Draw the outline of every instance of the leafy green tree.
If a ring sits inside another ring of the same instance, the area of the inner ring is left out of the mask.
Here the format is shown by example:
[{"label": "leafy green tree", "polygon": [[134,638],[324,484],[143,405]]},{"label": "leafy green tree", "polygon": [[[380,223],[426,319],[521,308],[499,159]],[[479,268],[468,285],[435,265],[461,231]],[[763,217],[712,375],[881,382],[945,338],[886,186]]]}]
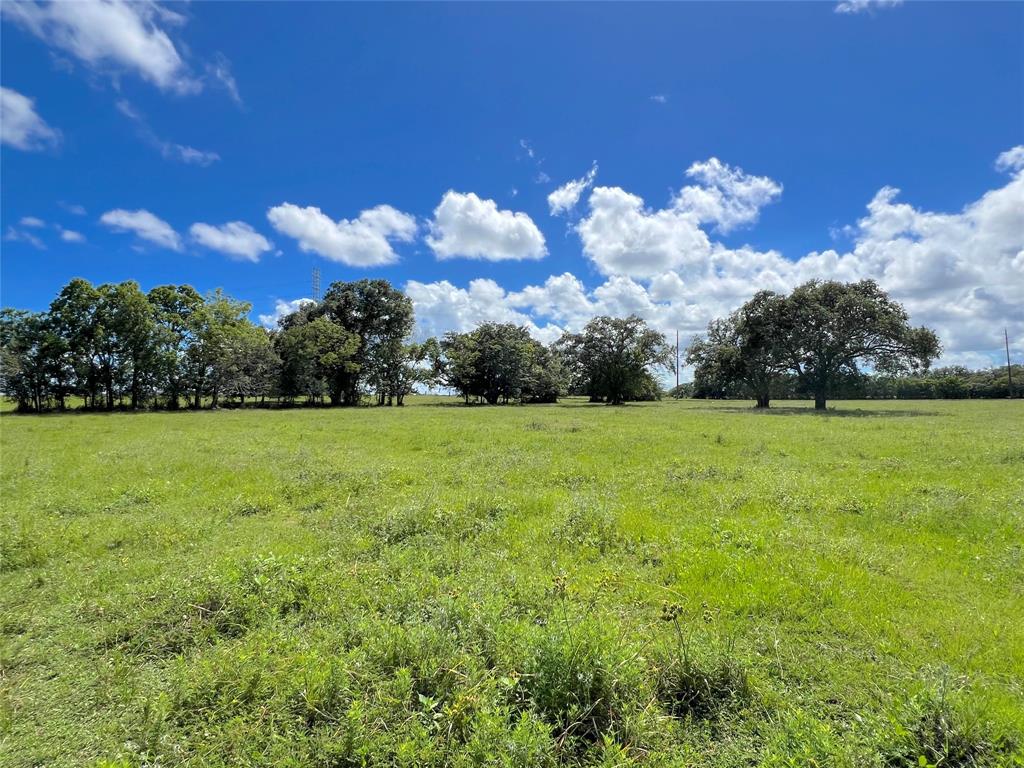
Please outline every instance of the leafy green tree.
[{"label": "leafy green tree", "polygon": [[188,320],[188,333],[190,341],[185,356],[186,379],[193,398],[193,407],[200,409],[204,395],[210,395],[212,407],[217,406],[225,377],[230,368],[230,359],[233,341],[251,325],[247,317],[251,307],[248,303],[235,300],[218,290],[206,297],[202,305],[190,313]]},{"label": "leafy green tree", "polygon": [[485,323],[466,334],[448,333],[440,344],[443,359],[442,378],[445,384],[459,391],[468,402],[470,397],[478,397],[490,404],[515,400],[524,401],[554,401],[565,387],[560,360],[530,336],[527,328],[512,324]]},{"label": "leafy green tree", "polygon": [[575,389],[589,395],[592,400],[617,405],[629,400],[648,399],[658,396],[660,389],[652,369],[659,367],[674,371],[673,349],[667,344],[664,335],[649,328],[640,317],[633,315],[626,318],[594,317],[579,334],[565,334],[557,345],[567,365]]},{"label": "leafy green tree", "polygon": [[99,407],[98,396],[100,384],[100,373],[98,363],[100,332],[98,313],[100,302],[100,293],[89,282],[81,278],[75,278],[65,285],[50,306],[49,313],[54,331],[65,343],[65,363],[70,373],[72,390],[82,397],[87,408]]},{"label": "leafy green tree", "polygon": [[787,360],[782,344],[786,328],[785,297],[770,291],[761,291],[727,318],[711,321],[705,336],[695,338],[687,350],[687,364],[695,366],[695,385],[706,391],[727,392],[732,385],[741,384],[755,396],[757,408],[768,408],[772,391],[780,377],[787,369]]},{"label": "leafy green tree", "polygon": [[116,284],[106,284],[99,286],[98,322],[103,355],[108,407],[112,407],[115,391],[120,396],[128,392],[132,409],[141,408],[147,389],[155,381],[159,359],[158,330],[153,306],[134,280]]},{"label": "leafy green tree", "polygon": [[872,279],[854,283],[811,281],[797,287],[785,301],[783,324],[787,330],[780,342],[780,347],[788,365],[803,386],[814,394],[815,409],[825,410],[827,398],[844,377],[859,375],[862,366],[869,365],[878,373],[891,375],[927,369],[932,361],[941,354],[941,346],[935,333],[924,327],[912,328],[904,307],[891,299]]},{"label": "leafy green tree", "polygon": [[192,316],[204,306],[204,299],[192,286],[163,285],[152,288],[146,297],[154,308],[155,320],[158,326],[156,367],[159,386],[167,400],[167,405],[173,409],[179,408],[182,396],[186,396],[187,380],[186,355],[193,338],[194,323]]},{"label": "leafy green tree", "polygon": [[408,338],[413,328],[413,310],[411,300],[387,281],[365,279],[352,282],[335,282],[328,288],[321,303],[306,311],[313,316],[325,316],[349,333],[358,337],[358,346],[351,358],[352,364],[339,371],[339,378],[331,382],[331,400],[349,405],[359,404],[361,397],[361,386],[368,385],[378,393],[387,397],[387,382],[396,381],[402,378],[401,367],[407,363],[401,347]]},{"label": "leafy green tree", "polygon": [[47,316],[42,313],[34,313],[4,308],[0,313],[0,382],[4,393],[15,400],[18,410],[40,412],[48,408],[54,393],[52,373],[60,354],[59,338],[54,332]]},{"label": "leafy green tree", "polygon": [[227,338],[219,366],[220,389],[224,397],[237,398],[243,405],[247,397],[254,398],[263,398],[275,389],[280,370],[281,362],[273,346],[271,337],[265,329],[249,324],[239,324]]},{"label": "leafy green tree", "polygon": [[321,402],[326,393],[330,394],[332,404],[336,404],[342,393],[340,382],[345,382],[356,364],[353,359],[359,347],[359,338],[325,316],[320,316],[306,322],[290,324],[279,332],[275,340],[276,348],[281,360],[281,393],[290,400],[303,395],[313,402]]}]

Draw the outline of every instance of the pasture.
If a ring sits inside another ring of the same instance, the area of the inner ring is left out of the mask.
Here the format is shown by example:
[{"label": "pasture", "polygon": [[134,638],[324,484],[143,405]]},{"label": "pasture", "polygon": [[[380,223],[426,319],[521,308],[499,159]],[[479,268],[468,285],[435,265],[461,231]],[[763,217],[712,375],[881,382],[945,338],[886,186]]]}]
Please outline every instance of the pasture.
[{"label": "pasture", "polygon": [[1024,401],[836,402],[834,411],[815,415],[809,403],[779,403],[765,414],[739,402],[676,401],[611,407],[570,400],[553,406],[461,407],[443,398],[411,397],[408,407],[3,417],[0,531],[0,766],[654,765],[727,767],[1024,766]]}]

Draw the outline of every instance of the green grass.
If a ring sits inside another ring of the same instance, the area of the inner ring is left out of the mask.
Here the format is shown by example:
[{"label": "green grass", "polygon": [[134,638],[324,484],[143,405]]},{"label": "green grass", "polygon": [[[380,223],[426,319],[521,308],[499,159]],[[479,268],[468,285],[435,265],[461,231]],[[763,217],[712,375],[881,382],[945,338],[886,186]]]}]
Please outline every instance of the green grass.
[{"label": "green grass", "polygon": [[405,409],[252,411],[3,417],[0,534],[0,766],[226,765],[627,765],[813,767],[1024,766],[1024,402],[840,402],[825,416],[793,403],[757,414],[744,403],[671,402],[625,406],[444,407],[437,398],[417,398]]}]

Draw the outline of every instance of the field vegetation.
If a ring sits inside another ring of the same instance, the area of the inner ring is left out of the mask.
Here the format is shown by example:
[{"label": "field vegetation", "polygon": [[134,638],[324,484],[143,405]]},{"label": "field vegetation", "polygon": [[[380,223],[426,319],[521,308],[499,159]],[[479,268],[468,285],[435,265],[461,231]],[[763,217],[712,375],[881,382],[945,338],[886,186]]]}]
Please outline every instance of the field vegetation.
[{"label": "field vegetation", "polygon": [[465,407],[461,399],[410,395],[403,409],[372,408],[56,414],[0,417],[0,766],[100,766],[599,765],[897,768],[1024,765],[1024,405],[1018,401],[838,402],[822,413],[805,401],[754,410],[749,402],[663,401],[608,407],[574,397],[549,406]]}]

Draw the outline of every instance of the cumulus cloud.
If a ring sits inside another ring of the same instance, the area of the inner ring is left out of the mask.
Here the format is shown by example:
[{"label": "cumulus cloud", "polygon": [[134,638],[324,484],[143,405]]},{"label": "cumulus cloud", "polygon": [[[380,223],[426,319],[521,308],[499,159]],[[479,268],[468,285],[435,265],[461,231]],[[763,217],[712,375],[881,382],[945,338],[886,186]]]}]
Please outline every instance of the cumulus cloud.
[{"label": "cumulus cloud", "polygon": [[756,222],[761,208],[777,199],[782,194],[782,185],[767,177],[750,175],[735,167],[730,166],[713,157],[707,161],[695,163],[685,172],[687,176],[701,183],[684,187],[673,201],[674,208],[681,212],[692,212],[699,222],[713,224],[718,231],[725,233],[739,226]]},{"label": "cumulus cloud", "polygon": [[711,249],[710,241],[698,224],[696,217],[673,208],[650,210],[645,205],[643,199],[618,187],[596,187],[589,197],[589,213],[577,226],[585,254],[602,273],[649,277],[685,264],[706,262]]},{"label": "cumulus cloud", "polygon": [[582,178],[570,180],[549,194],[547,198],[551,215],[559,215],[568,213],[574,209],[584,191],[592,186],[598,170],[597,162],[594,162],[591,169]]},{"label": "cumulus cloud", "polygon": [[315,304],[314,300],[310,298],[301,298],[289,301],[279,299],[275,301],[275,306],[273,312],[266,314],[259,314],[258,317],[260,324],[268,328],[276,328],[281,318],[292,313],[297,311],[307,304]]},{"label": "cumulus cloud", "polygon": [[192,225],[189,231],[193,240],[206,247],[220,252],[238,260],[258,262],[262,254],[272,249],[272,244],[263,236],[246,223],[239,221],[235,221],[216,226],[199,222]]},{"label": "cumulus cloud", "polygon": [[493,322],[512,323],[529,327],[533,335],[549,343],[561,336],[562,329],[549,323],[542,328],[534,324],[528,315],[518,311],[510,304],[508,294],[495,281],[488,279],[477,279],[470,282],[467,288],[458,288],[448,281],[429,283],[410,281],[405,285],[405,291],[413,303],[417,326],[416,331],[418,337],[440,336],[447,331],[467,332],[483,322]]},{"label": "cumulus cloud", "polygon": [[171,250],[180,251],[182,247],[181,239],[177,232],[166,222],[148,211],[143,209],[132,211],[121,209],[114,209],[103,214],[100,218],[100,222],[117,232],[133,233],[139,238]]},{"label": "cumulus cloud", "polygon": [[45,221],[33,216],[25,216],[20,219],[21,226],[35,228],[41,228],[45,226]]},{"label": "cumulus cloud", "polygon": [[997,158],[995,165],[997,170],[1009,172],[1012,171],[1018,171],[1024,169],[1024,145],[1018,145],[1000,154]]},{"label": "cumulus cloud", "polygon": [[25,151],[38,151],[56,146],[61,140],[60,132],[48,125],[36,112],[34,100],[16,91],[6,87],[0,87],[0,143]]},{"label": "cumulus cloud", "polygon": [[889,8],[901,5],[903,0],[843,0],[835,5],[835,12],[842,14],[857,14],[870,11],[876,9]]},{"label": "cumulus cloud", "polygon": [[116,75],[124,71],[133,72],[162,90],[180,93],[192,93],[201,89],[201,84],[189,74],[188,68],[166,29],[184,24],[185,17],[169,10],[154,2],[127,2],[123,0],[79,0],[75,2],[53,2],[45,3],[26,0],[4,3],[3,14],[52,47],[71,55],[91,69]]},{"label": "cumulus cloud", "polygon": [[[492,281],[475,281],[464,289],[447,282],[409,284],[422,334],[469,328],[484,320],[500,320],[527,325],[538,339],[547,340],[559,329],[577,330],[594,314],[639,314],[666,334],[679,329],[684,344],[713,318],[723,316],[762,288],[783,292],[808,279],[875,280],[906,307],[914,323],[934,327],[946,347],[942,363],[992,364],[997,358],[1004,325],[1012,338],[1024,341],[1024,168],[1019,168],[1004,186],[991,190],[956,213],[930,212],[900,200],[897,188],[884,187],[868,202],[865,215],[850,228],[852,247],[843,253],[829,248],[791,259],[776,251],[760,251],[749,247],[731,248],[709,239],[692,211],[680,211],[674,206],[656,212],[645,208],[642,199],[617,188],[595,188],[591,195],[591,212],[578,228],[585,252],[608,277],[592,290],[570,272],[549,277],[544,283],[509,292]],[[1010,150],[1000,165],[1013,170],[1016,155]]]},{"label": "cumulus cloud", "polygon": [[526,213],[498,209],[495,200],[482,199],[473,193],[462,193],[448,190],[435,210],[427,242],[439,260],[461,257],[493,261],[510,260],[539,259],[547,254],[544,237],[536,225]]},{"label": "cumulus cloud", "polygon": [[357,219],[335,221],[315,207],[302,208],[290,203],[284,203],[268,210],[267,218],[277,231],[298,241],[301,250],[316,253],[330,260],[358,267],[380,266],[396,263],[399,257],[392,247],[392,241],[411,242],[415,237],[418,227],[414,217],[387,205],[382,205],[363,211]]}]

